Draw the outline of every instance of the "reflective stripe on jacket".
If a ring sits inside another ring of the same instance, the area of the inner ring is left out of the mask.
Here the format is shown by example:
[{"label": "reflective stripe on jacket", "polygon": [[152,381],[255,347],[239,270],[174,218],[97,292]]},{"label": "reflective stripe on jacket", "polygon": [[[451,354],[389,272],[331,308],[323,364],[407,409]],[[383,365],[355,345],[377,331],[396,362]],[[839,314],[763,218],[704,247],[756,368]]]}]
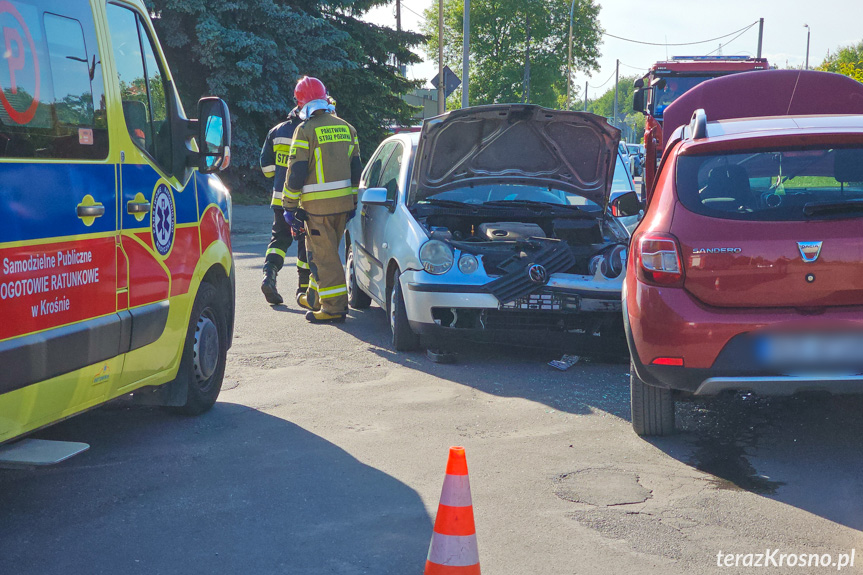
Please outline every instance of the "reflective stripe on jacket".
[{"label": "reflective stripe on jacket", "polygon": [[285,182],[283,201],[286,208],[301,206],[307,212],[314,215],[329,215],[348,212],[355,209],[357,203],[356,190],[351,184],[351,159],[360,155],[358,138],[354,127],[331,113],[318,113],[299,125],[294,135],[292,147],[289,154],[289,169],[296,162],[308,162],[308,174],[302,189],[292,189],[288,186],[289,178]]},{"label": "reflective stripe on jacket", "polygon": [[287,173],[288,160],[294,132],[301,121],[297,116],[289,116],[288,120],[273,127],[268,134],[260,154],[260,165],[265,177],[273,179],[273,190],[271,206],[281,208],[283,200],[283,190]]}]

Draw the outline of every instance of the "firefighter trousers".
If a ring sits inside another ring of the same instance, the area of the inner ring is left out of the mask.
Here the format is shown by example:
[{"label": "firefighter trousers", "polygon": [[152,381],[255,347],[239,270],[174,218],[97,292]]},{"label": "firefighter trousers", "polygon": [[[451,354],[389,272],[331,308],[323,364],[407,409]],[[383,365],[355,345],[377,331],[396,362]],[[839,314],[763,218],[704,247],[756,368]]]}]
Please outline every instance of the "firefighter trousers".
[{"label": "firefighter trousers", "polygon": [[[266,252],[265,263],[277,272],[281,270],[287,250],[292,244],[295,237],[289,225],[285,221],[281,211],[274,211],[274,219],[270,241]],[[298,292],[305,292],[309,285],[310,270],[306,254],[306,246],[303,237],[297,237],[297,261],[296,265],[298,274]]]},{"label": "firefighter trousers", "polygon": [[274,217],[271,234],[271,239],[266,250],[265,263],[278,272],[282,268],[287,249],[292,245],[293,239],[290,226],[285,221],[281,211],[273,209]]},{"label": "firefighter trousers", "polygon": [[339,246],[345,230],[347,214],[341,214],[322,216],[307,215],[306,224],[306,250],[311,274],[307,299],[311,305],[317,307],[319,301],[322,311],[332,314],[342,314],[347,312],[347,290],[344,270],[339,253]]}]

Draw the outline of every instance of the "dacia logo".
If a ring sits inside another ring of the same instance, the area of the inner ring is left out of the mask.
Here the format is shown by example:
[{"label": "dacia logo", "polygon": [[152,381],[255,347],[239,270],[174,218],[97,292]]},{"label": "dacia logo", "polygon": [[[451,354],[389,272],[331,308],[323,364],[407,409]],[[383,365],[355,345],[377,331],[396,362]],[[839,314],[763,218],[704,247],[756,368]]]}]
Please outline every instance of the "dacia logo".
[{"label": "dacia logo", "polygon": [[809,263],[815,262],[819,257],[823,242],[821,240],[816,242],[797,242],[799,251],[804,262]]}]

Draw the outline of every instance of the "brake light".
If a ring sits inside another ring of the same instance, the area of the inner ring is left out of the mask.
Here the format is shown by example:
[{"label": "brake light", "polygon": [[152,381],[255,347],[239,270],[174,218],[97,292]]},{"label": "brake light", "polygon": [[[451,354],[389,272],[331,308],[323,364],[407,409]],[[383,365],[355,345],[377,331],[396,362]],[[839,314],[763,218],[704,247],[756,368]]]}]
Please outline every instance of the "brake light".
[{"label": "brake light", "polygon": [[683,358],[675,357],[659,357],[650,362],[654,365],[665,366],[678,366],[680,367],[684,366],[684,362]]},{"label": "brake light", "polygon": [[640,279],[645,282],[668,287],[678,287],[682,285],[684,276],[681,253],[678,243],[675,237],[669,234],[647,232],[639,238],[637,248],[637,272]]}]

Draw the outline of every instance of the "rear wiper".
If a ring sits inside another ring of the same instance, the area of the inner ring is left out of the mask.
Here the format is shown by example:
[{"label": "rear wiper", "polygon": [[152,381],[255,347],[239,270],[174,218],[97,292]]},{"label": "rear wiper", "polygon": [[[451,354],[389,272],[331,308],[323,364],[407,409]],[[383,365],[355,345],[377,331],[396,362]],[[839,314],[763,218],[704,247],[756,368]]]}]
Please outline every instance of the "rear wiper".
[{"label": "rear wiper", "polygon": [[805,216],[811,216],[821,214],[838,214],[863,212],[863,200],[850,200],[852,201],[834,202],[821,202],[823,203],[814,202],[805,204],[803,208],[803,212]]}]

